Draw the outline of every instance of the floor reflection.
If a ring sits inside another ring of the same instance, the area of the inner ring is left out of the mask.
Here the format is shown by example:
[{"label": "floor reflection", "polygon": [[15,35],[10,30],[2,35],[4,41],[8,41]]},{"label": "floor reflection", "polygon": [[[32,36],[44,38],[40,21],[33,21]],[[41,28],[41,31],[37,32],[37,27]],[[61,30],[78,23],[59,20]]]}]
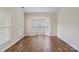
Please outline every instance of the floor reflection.
[{"label": "floor reflection", "polygon": [[51,43],[50,39],[51,41],[50,37],[43,35],[35,35],[37,36],[33,36],[32,39],[32,49],[31,47],[32,51],[51,51],[52,50],[51,47]]}]

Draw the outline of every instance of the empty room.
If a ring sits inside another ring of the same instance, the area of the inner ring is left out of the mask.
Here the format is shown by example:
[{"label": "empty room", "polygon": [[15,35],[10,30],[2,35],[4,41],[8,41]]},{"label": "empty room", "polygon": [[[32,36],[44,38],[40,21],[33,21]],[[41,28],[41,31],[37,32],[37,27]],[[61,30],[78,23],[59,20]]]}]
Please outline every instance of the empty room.
[{"label": "empty room", "polygon": [[78,52],[79,50],[79,25],[78,27],[79,23],[79,8],[77,7],[0,7],[0,52]]}]

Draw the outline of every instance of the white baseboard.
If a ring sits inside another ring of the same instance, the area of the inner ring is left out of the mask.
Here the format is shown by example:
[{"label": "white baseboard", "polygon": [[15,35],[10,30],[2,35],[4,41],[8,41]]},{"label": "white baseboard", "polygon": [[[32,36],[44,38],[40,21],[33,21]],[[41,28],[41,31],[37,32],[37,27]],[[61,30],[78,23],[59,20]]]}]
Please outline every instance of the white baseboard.
[{"label": "white baseboard", "polygon": [[79,51],[79,47],[78,49],[75,45],[73,45],[66,41],[59,35],[56,36],[61,39],[61,40],[65,42],[72,47],[78,51]]},{"label": "white baseboard", "polygon": [[0,51],[3,52],[16,43],[24,37],[26,35],[24,35],[20,36],[17,40],[16,38],[16,41],[15,41],[3,49],[1,50]]}]

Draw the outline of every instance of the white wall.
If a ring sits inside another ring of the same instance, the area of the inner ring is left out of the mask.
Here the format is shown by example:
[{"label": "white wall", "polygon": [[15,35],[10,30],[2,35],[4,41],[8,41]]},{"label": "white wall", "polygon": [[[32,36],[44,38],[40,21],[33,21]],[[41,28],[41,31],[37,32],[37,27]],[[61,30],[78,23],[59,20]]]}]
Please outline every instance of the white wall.
[{"label": "white wall", "polygon": [[30,28],[30,23],[29,25],[30,21],[29,19],[31,19],[29,18],[36,16],[34,17],[38,16],[36,17],[42,17],[40,16],[44,17],[48,17],[52,20],[49,21],[51,21],[50,25],[51,23],[51,36],[56,36],[57,30],[57,17],[56,13],[49,13],[51,12],[47,13],[46,12],[44,13],[40,13],[36,12],[38,13],[27,13],[25,14],[26,24],[26,36],[30,36],[30,30],[29,32]]},{"label": "white wall", "polygon": [[61,8],[63,9],[59,10],[58,15],[58,23],[57,26],[58,24],[57,29],[57,36],[66,42],[79,51],[79,8]]},{"label": "white wall", "polygon": [[[5,17],[6,15],[5,16],[6,12],[8,15],[6,16],[9,16],[11,21],[11,32],[10,30],[11,34],[11,40],[8,42],[2,45],[0,45],[0,51],[4,51],[16,42],[22,38],[25,34],[23,33],[20,37],[19,34],[18,27],[18,23],[19,17],[22,17],[24,21],[24,11],[22,9],[18,8],[15,8],[11,7],[13,8],[9,7],[11,8],[5,7],[7,8],[3,7],[5,8],[0,8],[0,14],[4,14]],[[6,39],[6,38],[5,37],[5,39]]]}]

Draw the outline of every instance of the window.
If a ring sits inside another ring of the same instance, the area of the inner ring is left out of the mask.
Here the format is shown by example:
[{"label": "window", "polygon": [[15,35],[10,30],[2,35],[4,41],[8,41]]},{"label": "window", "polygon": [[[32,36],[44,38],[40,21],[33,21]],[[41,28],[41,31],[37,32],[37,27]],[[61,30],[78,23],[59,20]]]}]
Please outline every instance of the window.
[{"label": "window", "polygon": [[31,29],[32,35],[50,35],[50,19],[47,17],[33,17],[31,23]]},{"label": "window", "polygon": [[1,16],[0,17],[0,45],[9,41],[11,36],[10,35],[10,30],[11,24],[10,19],[6,16],[7,17]]},{"label": "window", "polygon": [[24,20],[23,15],[21,16],[19,16],[18,21],[18,26],[19,36],[23,35],[24,33]]}]

